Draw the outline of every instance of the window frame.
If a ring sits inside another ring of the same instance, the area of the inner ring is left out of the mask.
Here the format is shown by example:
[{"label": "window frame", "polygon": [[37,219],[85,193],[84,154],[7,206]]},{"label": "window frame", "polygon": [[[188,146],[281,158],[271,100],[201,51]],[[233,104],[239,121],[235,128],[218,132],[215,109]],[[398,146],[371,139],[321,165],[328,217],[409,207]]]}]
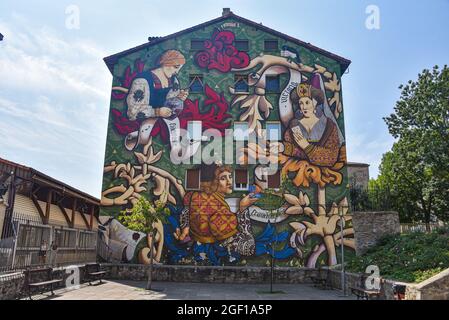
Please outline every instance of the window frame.
[{"label": "window frame", "polygon": [[[191,39],[190,42],[190,51],[199,51],[204,49],[204,41],[206,40],[200,39]],[[199,43],[201,42],[201,47],[199,48],[194,48],[193,44],[194,42]]]},{"label": "window frame", "polygon": [[[279,94],[281,91],[280,79],[280,75],[270,75],[266,76],[266,93],[271,94]],[[269,90],[268,87],[268,80],[269,78],[273,78],[277,79],[277,86],[276,90]]]},{"label": "window frame", "polygon": [[277,187],[272,187],[269,185],[270,177],[274,176],[272,175],[268,175],[268,174],[266,175],[267,183],[267,187],[271,189],[278,190],[280,189],[282,181],[281,172],[282,171],[278,169],[275,174],[278,175],[279,179],[278,178],[279,184]]},{"label": "window frame", "polygon": [[[190,84],[189,89],[189,93],[203,93],[204,91],[204,78],[203,74],[190,74],[189,77],[189,82]],[[201,89],[200,91],[196,91],[192,90],[192,86],[193,84],[196,80],[199,80],[201,85]]]},{"label": "window frame", "polygon": [[[249,93],[249,74],[235,74],[234,77],[234,85],[235,93],[242,94]],[[244,91],[237,90],[237,83],[239,82],[241,81],[245,82],[246,88],[246,90]],[[245,79],[237,79],[238,77],[243,78]]]},{"label": "window frame", "polygon": [[[245,121],[234,121],[233,124],[233,140],[236,141],[242,141],[244,142],[249,140],[249,123]],[[240,139],[242,138],[236,136],[236,125],[240,125],[242,124],[246,125],[246,133],[243,137],[243,139]]]},{"label": "window frame", "polygon": [[[189,120],[191,121],[187,121],[187,127],[188,137],[190,142],[202,141],[202,121],[200,120]],[[197,138],[199,139],[194,139],[196,138],[195,135],[194,124],[199,124],[200,126],[200,132],[198,137]],[[192,136],[190,133],[190,125],[192,125]]]},{"label": "window frame", "polygon": [[[249,172],[248,168],[234,168],[233,173],[233,190],[236,191],[248,191],[249,189]],[[246,187],[237,187],[236,182],[236,171],[240,171],[238,170],[242,171],[246,171],[247,182],[246,183]]]},{"label": "window frame", "polygon": [[[235,39],[234,41],[234,45],[237,50],[240,51],[246,52],[250,51],[250,43],[249,39]],[[244,49],[238,48],[238,43],[246,43],[246,49]]]},{"label": "window frame", "polygon": [[[198,168],[190,168],[185,170],[185,177],[184,184],[185,190],[194,191],[199,191],[201,188],[201,170]],[[188,173],[189,170],[197,170],[198,172],[198,188],[189,188],[188,185],[187,181]]]},{"label": "window frame", "polygon": [[[279,49],[279,40],[277,39],[265,39],[264,42],[264,51],[267,52],[277,52]],[[276,42],[276,48],[270,49],[271,48],[267,48],[267,43],[269,43],[270,42]]]},{"label": "window frame", "polygon": [[[280,121],[266,121],[265,123],[266,141],[272,141],[277,142],[282,141],[282,126]],[[279,130],[278,129],[279,134],[278,135],[278,139],[276,140],[272,140],[270,139],[268,127],[270,125],[277,125]]]}]

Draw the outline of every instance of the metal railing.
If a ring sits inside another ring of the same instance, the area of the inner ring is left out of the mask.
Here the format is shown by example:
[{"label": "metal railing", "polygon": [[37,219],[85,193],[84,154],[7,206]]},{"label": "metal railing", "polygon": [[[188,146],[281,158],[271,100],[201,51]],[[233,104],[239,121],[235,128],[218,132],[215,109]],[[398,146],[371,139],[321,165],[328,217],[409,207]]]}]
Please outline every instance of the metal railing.
[{"label": "metal railing", "polygon": [[11,236],[0,240],[0,273],[16,271],[25,269],[29,267],[60,266],[71,264],[82,263],[96,262],[97,258],[97,232],[93,231],[73,229],[57,225],[61,222],[49,220],[49,224],[42,224],[38,217],[31,216],[23,213],[14,212],[10,224],[6,226],[6,234]]},{"label": "metal railing", "polygon": [[445,223],[431,223],[427,225],[424,223],[401,223],[400,226],[401,233],[405,233],[420,232],[424,233],[427,232],[432,232],[439,229],[445,228],[449,228],[449,224]]}]

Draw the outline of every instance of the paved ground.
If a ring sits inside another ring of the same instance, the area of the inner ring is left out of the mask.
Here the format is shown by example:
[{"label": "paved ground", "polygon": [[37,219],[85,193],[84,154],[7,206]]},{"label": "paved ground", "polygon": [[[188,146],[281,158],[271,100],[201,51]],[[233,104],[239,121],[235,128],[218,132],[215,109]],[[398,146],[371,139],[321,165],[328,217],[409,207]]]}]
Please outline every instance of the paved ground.
[{"label": "paved ground", "polygon": [[144,290],[145,282],[129,281],[104,281],[103,284],[90,286],[82,284],[81,288],[72,290],[66,289],[57,290],[55,296],[51,297],[40,295],[34,296],[33,299],[38,300],[42,299],[67,300],[157,300],[161,299],[188,300],[227,300],[231,299],[236,300],[329,300],[352,299],[354,297],[341,297],[341,292],[334,290],[323,290],[315,288],[311,285],[300,285],[278,284],[274,285],[274,290],[282,292],[274,294],[269,294],[269,285],[218,284],[200,283],[187,283],[157,282],[153,283],[153,287],[162,291],[158,292]]}]

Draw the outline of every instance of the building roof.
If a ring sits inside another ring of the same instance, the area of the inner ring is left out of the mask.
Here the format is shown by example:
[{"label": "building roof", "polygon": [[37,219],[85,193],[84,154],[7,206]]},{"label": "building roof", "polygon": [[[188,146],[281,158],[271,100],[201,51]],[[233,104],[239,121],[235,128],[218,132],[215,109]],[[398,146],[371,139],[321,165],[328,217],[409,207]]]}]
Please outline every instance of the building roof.
[{"label": "building roof", "polygon": [[369,164],[363,163],[351,162],[347,162],[347,166],[358,167],[368,167],[371,165]]},{"label": "building roof", "polygon": [[72,195],[85,200],[94,204],[98,205],[100,204],[100,200],[92,196],[69,185],[51,177],[41,172],[30,167],[25,166],[5,159],[0,158],[0,171],[11,171],[15,170],[16,175],[21,178],[33,181],[51,186],[55,188],[60,189],[64,192],[73,194]]},{"label": "building roof", "polygon": [[227,19],[232,18],[240,22],[244,23],[271,34],[280,37],[304,47],[314,51],[339,62],[341,66],[342,73],[344,73],[352,61],[315,46],[270,28],[263,25],[239,16],[230,11],[224,11],[222,16],[217,18],[184,30],[162,37],[150,37],[149,42],[112,55],[104,58],[106,64],[111,73],[113,73],[113,68],[119,58],[165,41],[208,26]]}]

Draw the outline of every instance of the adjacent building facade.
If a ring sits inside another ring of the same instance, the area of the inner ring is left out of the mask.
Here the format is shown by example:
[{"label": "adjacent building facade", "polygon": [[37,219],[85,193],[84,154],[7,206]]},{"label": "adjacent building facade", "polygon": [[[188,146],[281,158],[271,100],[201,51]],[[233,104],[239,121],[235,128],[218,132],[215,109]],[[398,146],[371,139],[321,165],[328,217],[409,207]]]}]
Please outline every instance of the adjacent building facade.
[{"label": "adjacent building facade", "polygon": [[[354,234],[348,209],[348,178],[346,162],[344,119],[341,78],[350,64],[349,60],[236,15],[226,8],[221,17],[165,37],[153,37],[145,44],[105,58],[113,78],[105,160],[100,219],[104,227],[103,239],[112,251],[115,259],[125,262],[148,263],[150,248],[154,246],[154,257],[159,263],[174,264],[237,265],[266,265],[273,254],[280,266],[311,266],[337,264],[341,245],[350,253],[354,248]],[[158,223],[155,242],[123,225],[115,218],[124,210],[132,208],[140,197],[161,202],[171,211],[168,221]],[[340,230],[340,217],[345,223]]]},{"label": "adjacent building facade", "polygon": [[348,162],[347,164],[347,168],[349,180],[350,187],[353,188],[361,189],[366,190],[368,189],[369,177],[369,164],[364,163]]},{"label": "adjacent building facade", "polygon": [[0,271],[5,271],[40,265],[56,265],[96,261],[99,205],[100,200],[78,190],[31,168],[0,158]]}]

